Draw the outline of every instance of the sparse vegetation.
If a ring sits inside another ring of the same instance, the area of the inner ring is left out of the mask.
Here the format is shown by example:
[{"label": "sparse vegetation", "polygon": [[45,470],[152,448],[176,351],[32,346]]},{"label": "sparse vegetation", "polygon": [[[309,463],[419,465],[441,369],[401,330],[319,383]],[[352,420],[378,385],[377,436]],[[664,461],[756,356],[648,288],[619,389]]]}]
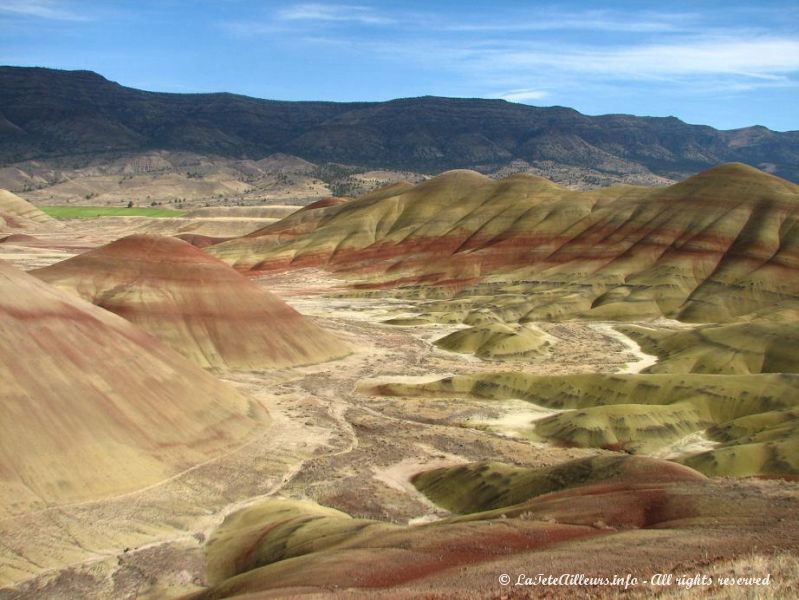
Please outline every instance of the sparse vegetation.
[{"label": "sparse vegetation", "polygon": [[331,163],[328,163],[317,166],[311,175],[328,185],[334,196],[345,196],[352,195],[353,191],[360,188],[359,183],[354,180],[352,176],[363,171],[361,168]]},{"label": "sparse vegetation", "polygon": [[[426,97],[365,105],[267,102],[232,94],[209,107],[206,118],[189,117],[192,136],[183,136],[171,126],[177,116],[196,115],[202,99],[188,95],[162,95],[116,86],[95,74],[87,78],[64,70],[0,68],[0,101],[6,115],[19,114],[14,124],[28,132],[45,132],[50,114],[64,115],[58,142],[38,133],[0,147],[0,157],[7,161],[107,151],[146,151],[156,147],[208,154],[265,156],[269,153],[289,151],[307,160],[367,165],[373,168],[407,169],[429,173],[454,168],[481,168],[492,172],[516,158],[531,162],[550,161],[600,171],[586,174],[592,178],[621,173],[650,173],[673,179],[725,161],[737,160],[757,164],[767,163],[774,174],[794,179],[799,177],[796,160],[796,137],[792,134],[745,127],[732,133],[689,125],[677,119],[649,119],[623,115],[587,117],[558,107],[542,108],[489,100]],[[349,125],[335,129],[325,125],[336,116]],[[75,89],[68,102],[54,90]],[[94,128],[76,116],[95,114]],[[154,172],[158,166],[142,165],[138,172]],[[270,126],[277,119],[283,120],[285,127]],[[183,165],[182,170],[194,173],[195,166]],[[40,111],[25,110],[30,106],[41,107]]]}]

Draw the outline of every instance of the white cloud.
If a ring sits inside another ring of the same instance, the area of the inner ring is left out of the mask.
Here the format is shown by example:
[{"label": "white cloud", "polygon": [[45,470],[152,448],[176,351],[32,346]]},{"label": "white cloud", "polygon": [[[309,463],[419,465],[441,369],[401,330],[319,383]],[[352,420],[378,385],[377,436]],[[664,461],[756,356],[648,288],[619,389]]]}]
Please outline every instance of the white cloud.
[{"label": "white cloud", "polygon": [[499,98],[512,102],[521,102],[535,100],[541,100],[549,95],[547,91],[534,89],[517,89],[515,90],[511,90],[498,95]]},{"label": "white cloud", "polygon": [[394,23],[393,19],[377,14],[372,7],[356,5],[334,4],[306,3],[296,5],[279,11],[278,16],[281,20],[300,21],[354,22],[366,24],[378,24],[382,25]]},{"label": "white cloud", "polygon": [[685,32],[695,30],[699,27],[697,15],[689,13],[645,13],[636,15],[622,14],[609,11],[587,11],[578,13],[537,13],[527,18],[520,18],[514,22],[501,21],[493,22],[444,24],[436,27],[445,31],[460,32],[535,32],[581,30],[589,31],[639,33]]},{"label": "white cloud", "polygon": [[799,71],[799,40],[786,38],[765,38],[749,40],[717,39],[702,39],[652,45],[636,45],[612,49],[588,47],[558,48],[555,52],[551,49],[514,47],[492,51],[489,62],[496,67],[500,65],[505,68],[528,68],[551,67],[577,73],[600,74],[613,77],[649,78],[711,74],[733,74],[754,78],[773,79],[773,75]]},{"label": "white cloud", "polygon": [[728,82],[743,82],[752,87],[782,87],[796,85],[792,74],[799,72],[799,39],[780,37],[733,38],[708,35],[677,39],[655,44],[597,45],[553,44],[545,42],[496,39],[403,42],[389,41],[348,41],[349,45],[360,44],[364,51],[434,69],[446,69],[472,79],[492,80],[495,84],[513,86],[513,82],[544,83],[547,90],[565,79],[575,82],[664,81],[676,84],[682,81],[694,83],[710,79],[726,78]]},{"label": "white cloud", "polygon": [[[710,94],[723,91],[738,92],[764,88],[786,88],[799,86],[799,35],[789,26],[780,27],[771,16],[767,19],[745,19],[739,16],[678,12],[634,11],[629,15],[614,11],[522,11],[512,16],[487,16],[480,22],[465,8],[461,16],[448,20],[436,14],[433,3],[428,12],[413,12],[395,7],[390,10],[363,0],[335,4],[317,2],[289,5],[264,24],[250,23],[230,27],[240,33],[283,34],[293,44],[304,44],[310,47],[335,46],[383,61],[415,66],[426,76],[438,73],[442,80],[455,76],[460,89],[521,102],[563,97],[590,91],[609,95],[622,88],[660,90],[673,94]],[[333,27],[318,27],[324,23],[382,24],[381,36],[356,36]]]},{"label": "white cloud", "polygon": [[89,20],[86,16],[75,13],[64,7],[63,3],[56,0],[3,0],[0,4],[0,11],[17,15],[57,20],[78,21],[82,21]]}]

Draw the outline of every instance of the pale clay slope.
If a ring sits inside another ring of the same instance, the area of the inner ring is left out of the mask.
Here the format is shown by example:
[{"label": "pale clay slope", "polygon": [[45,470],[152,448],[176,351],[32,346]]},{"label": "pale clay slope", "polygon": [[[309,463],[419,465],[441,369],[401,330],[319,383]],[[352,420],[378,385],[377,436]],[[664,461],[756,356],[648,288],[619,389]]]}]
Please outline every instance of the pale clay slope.
[{"label": "pale clay slope", "polygon": [[0,188],[0,233],[19,233],[26,230],[53,229],[59,229],[61,225],[36,207],[15,194]]},{"label": "pale clay slope", "polygon": [[0,354],[0,381],[4,381],[0,395],[0,479],[0,516],[21,514],[59,504],[98,498],[142,488],[241,443],[265,418],[247,399],[119,317],[54,288],[0,261]]}]

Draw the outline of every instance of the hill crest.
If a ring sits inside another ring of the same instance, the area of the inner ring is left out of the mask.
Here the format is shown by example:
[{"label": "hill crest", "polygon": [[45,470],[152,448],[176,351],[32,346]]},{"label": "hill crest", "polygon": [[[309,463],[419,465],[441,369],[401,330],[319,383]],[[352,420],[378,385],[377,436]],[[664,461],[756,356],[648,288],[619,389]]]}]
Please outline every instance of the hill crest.
[{"label": "hill crest", "polygon": [[349,352],[344,344],[269,292],[202,250],[183,240],[155,235],[139,234],[129,236],[31,273],[43,280],[128,319],[202,366],[238,370],[253,370],[322,362],[345,355]]},{"label": "hill crest", "polygon": [[28,159],[156,150],[175,150],[227,157],[260,159],[275,153],[290,154],[311,162],[326,162],[432,173],[455,168],[469,168],[490,172],[520,159],[531,163],[549,161],[604,173],[650,173],[669,178],[681,178],[722,162],[739,161],[771,169],[781,177],[799,181],[799,132],[773,132],[761,127],[722,131],[699,125],[689,125],[673,117],[639,117],[628,115],[586,116],[570,108],[529,106],[499,100],[437,97],[406,98],[383,102],[295,102],[257,99],[233,94],[171,94],[127,88],[93,73],[0,66],[0,118],[6,133],[0,143],[0,164],[10,164]]},{"label": "hill crest", "polygon": [[[448,173],[392,194],[358,199],[343,205],[290,216],[242,238],[226,241],[210,248],[209,252],[242,270],[273,271],[312,266],[326,268],[351,278],[360,287],[417,286],[417,294],[435,293],[492,296],[507,278],[520,282],[501,294],[505,298],[514,297],[522,321],[546,320],[565,315],[607,319],[622,314],[648,318],[667,316],[689,321],[727,321],[799,298],[796,274],[796,224],[799,217],[799,186],[740,164],[722,165],[662,190],[620,186],[578,193],[533,179],[513,177],[496,181]],[[573,290],[568,302],[550,303],[547,299],[550,290]]]}]

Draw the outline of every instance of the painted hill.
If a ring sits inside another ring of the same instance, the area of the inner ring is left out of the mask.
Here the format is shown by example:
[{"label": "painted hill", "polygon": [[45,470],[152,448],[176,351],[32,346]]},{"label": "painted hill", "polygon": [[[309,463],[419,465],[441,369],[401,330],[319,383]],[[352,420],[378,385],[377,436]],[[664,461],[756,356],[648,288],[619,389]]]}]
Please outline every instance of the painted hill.
[{"label": "painted hill", "polygon": [[[537,376],[516,372],[497,372],[472,376],[460,375],[422,384],[391,383],[379,385],[373,392],[391,396],[440,398],[471,396],[496,400],[519,399],[541,407],[562,411],[545,418],[531,421],[526,431],[536,438],[562,445],[601,448],[632,453],[667,455],[708,475],[745,476],[799,476],[799,422],[797,418],[799,379],[793,374],[724,375],[712,374],[664,374],[640,375],[577,374],[562,376]],[[700,451],[684,444],[687,436],[704,434],[706,450]]]},{"label": "painted hill", "polygon": [[[735,488],[706,479],[691,469],[664,461],[626,457],[588,459],[541,470],[486,463],[420,474],[416,484],[432,499],[458,512],[440,521],[414,526],[351,517],[345,513],[303,501],[273,500],[248,507],[229,516],[206,545],[209,589],[187,596],[193,600],[213,600],[238,597],[258,599],[329,596],[332,588],[343,598],[497,598],[497,572],[529,573],[531,564],[542,577],[574,572],[601,579],[618,567],[619,556],[625,556],[624,570],[642,581],[654,570],[673,573],[713,556],[713,561],[742,554],[741,548],[792,551],[796,542],[796,503],[787,497],[778,502],[758,490]],[[574,586],[553,586],[549,598],[575,597]],[[769,532],[767,543],[762,541],[763,530]],[[467,497],[477,490],[478,498]]]},{"label": "painted hill", "polygon": [[133,235],[51,266],[32,272],[38,277],[128,319],[202,366],[252,370],[321,362],[342,356],[349,351],[342,343],[270,293],[196,247],[182,240],[152,235]]},{"label": "painted hill", "polygon": [[535,327],[527,325],[509,325],[501,323],[493,323],[485,325],[480,325],[457,331],[447,335],[435,341],[435,345],[440,348],[454,352],[473,354],[478,357],[489,360],[522,360],[537,356],[545,355],[549,343],[548,336]]},{"label": "painted hill", "polygon": [[746,322],[723,325],[705,325],[689,330],[670,330],[647,326],[625,326],[619,328],[638,342],[648,353],[657,355],[659,360],[656,364],[646,369],[646,373],[714,373],[718,374],[799,373],[799,324],[794,320],[775,320],[754,319]]},{"label": "painted hill", "polygon": [[713,322],[734,320],[742,315],[799,300],[799,186],[738,163],[716,167],[663,190],[623,186],[585,192],[570,191],[541,178],[521,175],[495,181],[472,171],[451,171],[416,186],[370,195],[342,205],[296,214],[252,234],[214,246],[209,251],[239,269],[271,271],[306,266],[320,266],[352,278],[360,287],[404,286],[418,294],[436,295],[435,288],[457,294],[457,315],[452,302],[438,307],[442,320],[469,322],[469,317],[486,312],[484,297],[495,297],[489,310],[501,323],[578,316],[605,319],[668,316],[688,321]]},{"label": "painted hill", "polygon": [[65,503],[93,499],[135,490],[159,481],[243,443],[253,429],[268,420],[263,410],[127,321],[53,287],[0,261],[0,466],[0,517],[10,516]]},{"label": "painted hill", "polygon": [[61,228],[59,223],[25,200],[6,190],[0,189],[0,231],[14,232],[20,230],[48,228]]},{"label": "painted hill", "polygon": [[215,156],[260,159],[275,153],[287,153],[305,160],[432,173],[454,168],[498,169],[516,161],[574,166],[601,174],[652,174],[680,178],[725,161],[741,161],[771,169],[777,174],[795,180],[799,179],[799,132],[778,133],[759,126],[723,132],[705,126],[689,125],[673,117],[654,118],[625,115],[586,116],[565,107],[542,108],[495,100],[424,97],[373,103],[291,102],[263,100],[230,94],[171,94],[147,92],[125,87],[90,72],[2,66],[0,70],[0,123],[4,134],[0,149],[0,165],[36,158],[160,150],[175,150]]},{"label": "painted hill", "polygon": [[493,462],[469,463],[455,467],[445,467],[416,474],[412,479],[413,485],[438,505],[458,514],[475,513],[515,505],[535,497],[581,486],[602,483],[606,484],[625,480],[639,484],[658,482],[663,483],[677,481],[702,481],[705,477],[693,470],[677,464],[650,458],[621,455],[606,455],[563,462],[547,468],[533,469]]}]

